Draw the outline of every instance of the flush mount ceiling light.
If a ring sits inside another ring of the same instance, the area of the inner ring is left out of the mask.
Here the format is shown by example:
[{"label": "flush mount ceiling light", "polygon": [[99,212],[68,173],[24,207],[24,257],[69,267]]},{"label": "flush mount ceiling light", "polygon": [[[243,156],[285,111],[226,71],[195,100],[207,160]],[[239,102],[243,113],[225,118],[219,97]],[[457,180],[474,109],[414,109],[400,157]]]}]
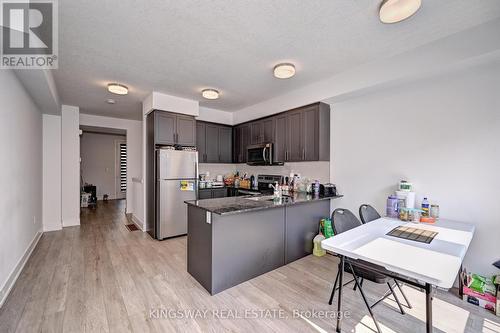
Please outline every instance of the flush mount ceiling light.
[{"label": "flush mount ceiling light", "polygon": [[289,63],[282,63],[278,64],[274,67],[273,72],[275,77],[281,79],[287,79],[293,77],[295,74],[295,67],[293,64]]},{"label": "flush mount ceiling light", "polygon": [[381,22],[386,23],[395,23],[400,22],[410,17],[418,11],[421,6],[421,0],[384,0],[381,5],[379,11],[379,15]]},{"label": "flush mount ceiling light", "polygon": [[127,95],[128,93],[128,87],[124,85],[116,83],[109,83],[107,87],[108,91],[115,94],[122,95]]},{"label": "flush mount ceiling light", "polygon": [[202,91],[202,95],[205,99],[214,100],[219,98],[219,91],[218,91],[214,89],[203,89]]}]

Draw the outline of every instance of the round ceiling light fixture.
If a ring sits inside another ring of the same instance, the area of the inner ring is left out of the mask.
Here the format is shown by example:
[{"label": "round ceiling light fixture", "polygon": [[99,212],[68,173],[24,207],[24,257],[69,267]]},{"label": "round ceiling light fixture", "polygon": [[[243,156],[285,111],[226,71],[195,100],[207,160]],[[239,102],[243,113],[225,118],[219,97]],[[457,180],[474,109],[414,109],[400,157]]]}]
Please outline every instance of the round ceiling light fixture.
[{"label": "round ceiling light fixture", "polygon": [[128,87],[124,85],[117,83],[109,83],[107,87],[108,91],[114,94],[123,95],[127,95],[128,93]]},{"label": "round ceiling light fixture", "polygon": [[202,95],[205,99],[214,100],[219,98],[219,91],[218,91],[214,89],[203,89],[202,91]]},{"label": "round ceiling light fixture", "polygon": [[294,76],[296,72],[295,67],[293,64],[289,63],[280,63],[275,66],[273,70],[273,73],[276,78],[282,79],[286,79],[290,78]]},{"label": "round ceiling light fixture", "polygon": [[384,0],[381,4],[379,11],[379,16],[382,23],[388,23],[388,24],[400,22],[412,16],[418,11],[421,6],[421,0]]}]

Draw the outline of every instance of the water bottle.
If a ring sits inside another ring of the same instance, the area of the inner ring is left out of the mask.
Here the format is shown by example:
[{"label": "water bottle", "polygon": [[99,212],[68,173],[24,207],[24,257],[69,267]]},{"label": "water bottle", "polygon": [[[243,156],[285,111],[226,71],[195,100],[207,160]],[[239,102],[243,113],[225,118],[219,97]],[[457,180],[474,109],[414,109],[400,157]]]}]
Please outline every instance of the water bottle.
[{"label": "water bottle", "polygon": [[423,212],[422,211],[422,216],[424,217],[428,217],[430,216],[429,211],[430,213],[430,204],[427,198],[428,197],[424,197],[421,207]]}]

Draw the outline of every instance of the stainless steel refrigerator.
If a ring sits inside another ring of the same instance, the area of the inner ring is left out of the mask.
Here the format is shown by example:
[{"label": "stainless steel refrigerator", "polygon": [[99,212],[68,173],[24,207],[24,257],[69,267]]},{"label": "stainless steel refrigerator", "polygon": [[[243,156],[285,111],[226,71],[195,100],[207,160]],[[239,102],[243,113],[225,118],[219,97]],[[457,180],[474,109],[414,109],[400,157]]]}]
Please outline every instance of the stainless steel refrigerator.
[{"label": "stainless steel refrigerator", "polygon": [[187,151],[160,149],[156,153],[156,169],[157,173],[156,200],[156,215],[155,238],[162,239],[187,234],[187,207],[184,201],[196,199],[198,179],[198,152],[194,151]]}]

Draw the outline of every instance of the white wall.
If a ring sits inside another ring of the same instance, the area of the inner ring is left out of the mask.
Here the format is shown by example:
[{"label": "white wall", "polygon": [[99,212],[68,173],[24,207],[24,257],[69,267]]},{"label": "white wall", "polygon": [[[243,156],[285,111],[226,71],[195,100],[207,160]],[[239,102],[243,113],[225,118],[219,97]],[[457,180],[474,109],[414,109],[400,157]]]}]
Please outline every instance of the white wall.
[{"label": "white wall", "polygon": [[125,196],[116,196],[116,191],[119,186],[119,180],[116,176],[117,156],[116,143],[122,141],[126,141],[126,136],[122,135],[115,135],[87,132],[83,132],[80,138],[80,144],[81,166],[83,181],[96,186],[97,194],[98,199],[102,200],[104,194],[108,194],[109,199],[123,198]]},{"label": "white wall", "polygon": [[346,71],[341,72],[334,76],[290,91],[284,94],[234,112],[234,124],[238,124],[246,121],[273,114],[319,101],[334,98],[338,100],[347,98],[350,94],[356,94],[363,90],[377,89],[378,86],[386,84],[399,84],[408,80],[413,80],[418,77],[429,76],[452,69],[461,68],[469,64],[474,63],[491,56],[499,58],[500,50],[500,39],[497,34],[500,29],[500,19],[496,19],[410,50],[402,54],[368,63]]},{"label": "white wall", "polygon": [[157,92],[152,92],[143,102],[143,114],[146,114],[153,110],[159,110],[168,111],[190,115],[195,116],[199,116],[199,103],[198,101],[165,94]]},{"label": "white wall", "polygon": [[500,227],[498,209],[498,199],[500,160],[500,61],[464,70],[428,80],[423,80],[356,98],[332,105],[332,179],[345,197],[334,202],[335,207],[344,207],[357,212],[361,203],[371,203],[381,212],[385,212],[385,200],[400,179],[406,179],[413,182],[418,193],[417,202],[425,195],[433,202],[440,205],[441,217],[473,223],[476,227],[476,233],[466,256],[464,264],[468,270],[484,274],[499,273],[490,263],[500,259]]},{"label": "white wall", "polygon": [[1,153],[0,174],[0,183],[2,187],[0,195],[0,307],[11,288],[31,251],[39,238],[42,227],[42,115],[12,71],[4,69],[0,71],[0,149]]},{"label": "white wall", "polygon": [[202,121],[207,121],[216,123],[229,125],[233,125],[233,113],[205,107],[200,107],[199,110],[199,116],[195,119]]},{"label": "white wall", "polygon": [[85,114],[80,114],[80,125],[89,126],[101,127],[126,130],[127,138],[127,193],[126,191],[127,205],[126,212],[133,214],[134,221],[141,227],[144,225],[144,187],[142,163],[142,122],[140,121],[98,116]]},{"label": "white wall", "polygon": [[62,222],[64,227],[78,225],[80,224],[80,160],[79,127],[79,108],[74,106],[63,105],[61,112],[61,158],[62,178],[61,182],[62,190],[61,194]]},{"label": "white wall", "polygon": [[62,228],[61,207],[61,116],[43,114],[43,119],[43,230],[46,231],[60,230]]}]

